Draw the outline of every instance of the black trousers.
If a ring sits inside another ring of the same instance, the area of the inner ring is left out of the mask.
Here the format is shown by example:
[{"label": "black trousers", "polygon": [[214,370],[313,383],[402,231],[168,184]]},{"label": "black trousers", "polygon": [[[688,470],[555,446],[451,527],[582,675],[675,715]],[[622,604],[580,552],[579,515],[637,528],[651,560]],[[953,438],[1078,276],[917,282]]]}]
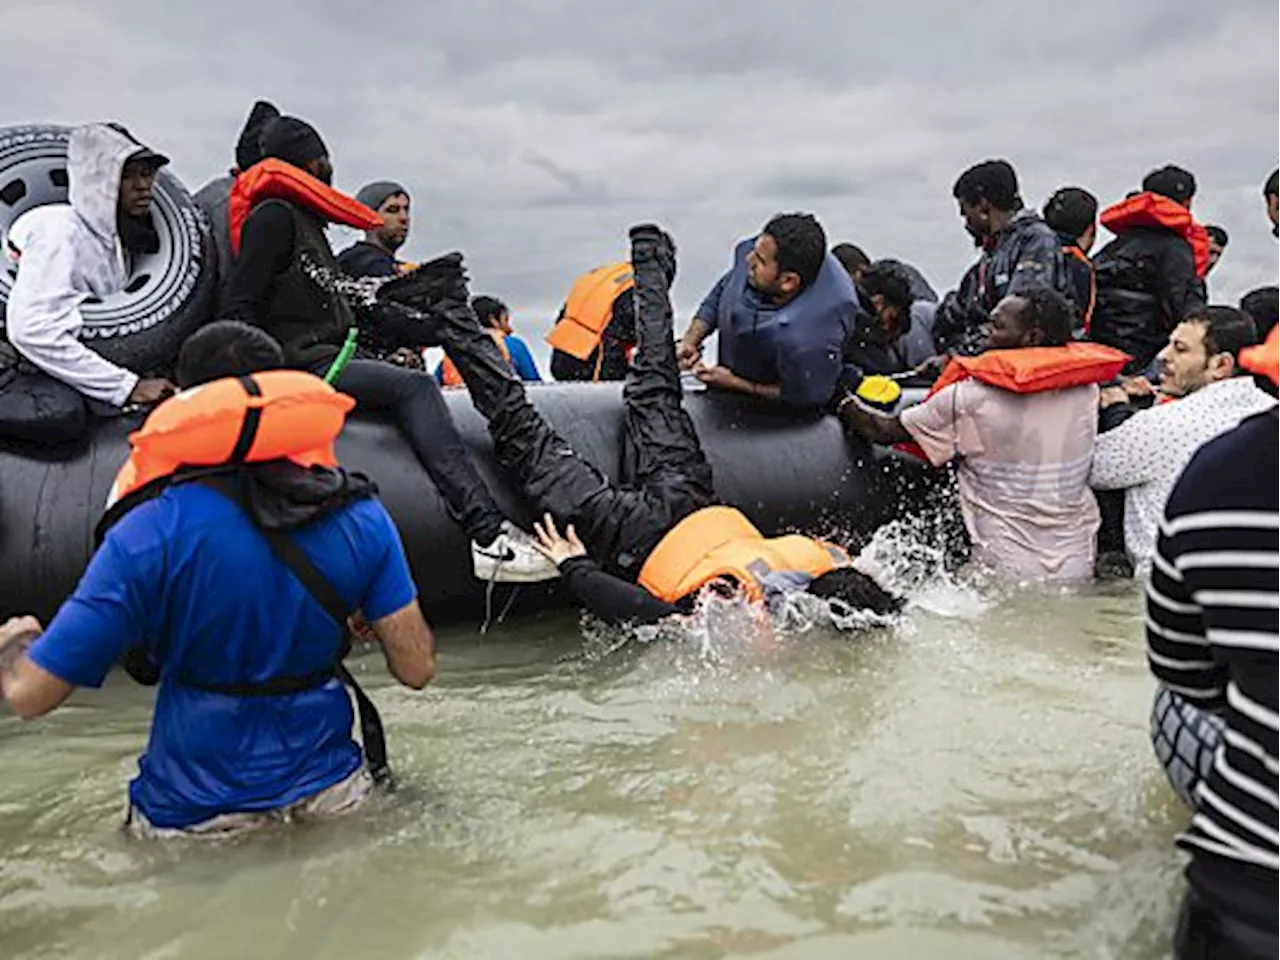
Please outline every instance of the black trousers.
[{"label": "black trousers", "polygon": [[1210,855],[1202,855],[1197,851],[1186,871],[1189,888],[1181,907],[1174,939],[1174,955],[1177,960],[1269,960],[1277,956],[1277,873],[1261,867]]},{"label": "black trousers", "polygon": [[714,501],[712,473],[692,422],[683,407],[666,279],[655,256],[638,244],[633,257],[636,276],[637,352],[624,389],[625,414],[622,485],[614,487],[598,469],[579,456],[531,405],[519,380],[513,377],[492,339],[480,327],[464,301],[439,304],[443,343],[468,387],[475,407],[488,421],[498,461],[540,513],[549,511],[560,525],[573,524],[595,560],[608,570],[633,580],[656,543],[682,518]]},{"label": "black trousers", "polygon": [[50,446],[82,438],[88,433],[91,416],[86,398],[73,388],[41,371],[27,368],[24,363],[0,372],[0,439]]},{"label": "black trousers", "polygon": [[[335,386],[357,401],[357,409],[385,413],[392,416],[468,537],[485,546],[498,536],[505,518],[476,469],[468,451],[452,420],[438,384],[430,375],[381,361],[356,359],[348,363]],[[329,367],[325,362],[311,371],[322,377]]]}]

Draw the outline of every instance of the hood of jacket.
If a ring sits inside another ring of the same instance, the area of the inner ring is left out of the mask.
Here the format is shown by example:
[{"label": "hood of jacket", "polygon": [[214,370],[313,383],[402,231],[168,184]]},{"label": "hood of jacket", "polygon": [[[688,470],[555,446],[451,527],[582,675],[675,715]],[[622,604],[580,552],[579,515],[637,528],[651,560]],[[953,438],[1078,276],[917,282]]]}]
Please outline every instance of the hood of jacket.
[{"label": "hood of jacket", "polygon": [[1118,236],[1133,228],[1151,228],[1168,230],[1185,240],[1192,249],[1197,277],[1202,279],[1207,274],[1209,259],[1209,238],[1206,228],[1196,221],[1188,208],[1164,196],[1150,192],[1142,192],[1120,201],[1102,212],[1099,219],[1102,226]]},{"label": "hood of jacket", "polygon": [[139,143],[105,123],[93,123],[74,128],[70,136],[68,150],[69,203],[83,223],[103,244],[114,247],[119,239],[118,216],[118,203],[121,175],[127,159],[142,148]]}]

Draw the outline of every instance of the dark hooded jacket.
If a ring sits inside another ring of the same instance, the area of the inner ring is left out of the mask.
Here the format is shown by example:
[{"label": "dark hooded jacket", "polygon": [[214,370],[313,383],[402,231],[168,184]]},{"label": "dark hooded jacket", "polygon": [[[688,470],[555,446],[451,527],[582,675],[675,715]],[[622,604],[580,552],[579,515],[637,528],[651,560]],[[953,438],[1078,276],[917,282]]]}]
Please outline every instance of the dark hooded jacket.
[{"label": "dark hooded jacket", "polygon": [[1031,209],[1021,209],[998,235],[989,239],[979,259],[963,277],[958,288],[944,298],[937,311],[934,328],[934,340],[939,352],[973,355],[981,352],[985,344],[985,329],[992,310],[1005,297],[1036,287],[1049,287],[1070,298],[1069,283],[1060,241],[1054,231]]},{"label": "dark hooded jacket", "polygon": [[1142,226],[1127,229],[1101,251],[1094,260],[1097,282],[1097,298],[1090,338],[1128,352],[1134,359],[1126,370],[1139,373],[1148,367],[1165,344],[1171,331],[1184,319],[1203,313],[1206,305],[1203,286],[1197,274],[1192,248],[1182,236],[1164,227]]},{"label": "dark hooded jacket", "polygon": [[238,140],[235,153],[236,168],[225,175],[209,182],[195,194],[194,199],[208,220],[215,240],[217,279],[214,317],[220,316],[225,285],[230,275],[232,264],[230,237],[229,198],[237,170],[247,170],[262,159],[260,136],[266,123],[278,116],[280,112],[270,103],[259,101],[254,106]]},{"label": "dark hooded jacket", "polygon": [[1096,288],[1093,263],[1079,246],[1077,238],[1060,232],[1058,237],[1063,249],[1069,292],[1078,319],[1073,332],[1079,337],[1086,334],[1091,326],[1092,312],[1096,302]]}]

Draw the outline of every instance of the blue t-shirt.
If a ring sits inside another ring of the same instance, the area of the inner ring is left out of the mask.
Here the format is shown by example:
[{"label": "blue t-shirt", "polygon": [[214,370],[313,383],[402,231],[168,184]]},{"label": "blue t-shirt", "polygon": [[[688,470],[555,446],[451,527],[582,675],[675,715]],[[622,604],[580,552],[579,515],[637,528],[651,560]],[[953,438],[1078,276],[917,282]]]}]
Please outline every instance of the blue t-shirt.
[{"label": "blue t-shirt", "polygon": [[[354,773],[362,760],[351,735],[354,711],[339,680],[295,695],[238,697],[183,687],[178,678],[197,683],[261,682],[323,669],[333,662],[341,639],[339,627],[274,554],[242,509],[213,489],[186,483],[134,508],[110,530],[74,592],[29,652],[36,664],[75,686],[99,687],[123,651],[141,641],[162,670],[150,738],[130,788],[130,800],[155,826],[183,828],[224,812],[275,809],[312,795]],[[397,530],[380,501],[369,499],[355,502],[292,534],[315,565],[350,604],[372,622],[403,608],[417,596]]]}]

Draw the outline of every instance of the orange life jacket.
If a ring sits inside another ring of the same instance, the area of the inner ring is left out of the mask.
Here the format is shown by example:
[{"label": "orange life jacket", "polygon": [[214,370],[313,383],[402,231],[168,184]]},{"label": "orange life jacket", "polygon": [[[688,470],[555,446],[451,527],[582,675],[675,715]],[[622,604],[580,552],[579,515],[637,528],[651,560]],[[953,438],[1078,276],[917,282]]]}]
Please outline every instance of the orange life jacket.
[{"label": "orange life jacket", "polygon": [[953,357],[926,396],[931,397],[949,385],[971,377],[989,385],[1020,394],[1043,392],[1108,381],[1118,375],[1130,357],[1121,351],[1105,345],[1082,341],[1074,341],[1062,346],[989,350],[975,357]]},{"label": "orange life jacket", "polygon": [[334,442],[356,402],[308,372],[289,370],[273,370],[236,378],[221,379],[182,391],[154,408],[140,429],[130,435],[131,452],[115,478],[107,504],[108,509],[157,481],[168,479],[181,467],[204,467],[287,459],[304,466],[337,466]]},{"label": "orange life jacket", "polygon": [[376,212],[291,164],[269,157],[237,175],[231,189],[228,207],[231,252],[238,256],[243,226],[255,205],[266,199],[282,199],[299,205],[330,222],[369,231],[383,224],[383,220]]},{"label": "orange life jacket", "polygon": [[[1131,357],[1115,348],[1086,341],[1073,341],[1065,345],[1052,347],[1030,347],[990,350],[973,357],[953,357],[926,396],[927,400],[948,386],[969,378],[1018,394],[1029,394],[1105,382],[1117,376]],[[895,445],[900,450],[927,461],[922,448],[912,440]]]},{"label": "orange life jacket", "polygon": [[1272,327],[1262,345],[1245,348],[1240,353],[1240,366],[1249,372],[1267,377],[1274,384],[1280,384],[1280,327]]},{"label": "orange life jacket", "polygon": [[744,588],[751,599],[758,600],[763,596],[763,578],[772,571],[796,571],[816,577],[851,563],[848,554],[838,546],[800,535],[765,538],[739,510],[725,506],[712,506],[701,509],[686,517],[666,534],[645,561],[638,579],[638,584],[655,596],[670,603],[692,594],[711,581],[723,577],[732,578]]},{"label": "orange life jacket", "polygon": [[1089,270],[1090,284],[1089,301],[1082,314],[1083,330],[1087,336],[1091,326],[1092,315],[1096,304],[1097,290],[1096,276],[1092,262],[1086,253],[1078,246],[1074,244],[1069,244],[1062,247],[1064,255],[1074,258],[1087,266]]},{"label": "orange life jacket", "polygon": [[1150,192],[1142,192],[1115,204],[1101,213],[1100,220],[1102,225],[1116,234],[1133,227],[1162,227],[1179,234],[1191,247],[1194,257],[1196,277],[1202,278],[1206,275],[1209,263],[1209,236],[1204,226],[1194,220],[1189,209],[1168,197]]},{"label": "orange life jacket", "polygon": [[[584,362],[600,345],[606,328],[612,318],[613,305],[618,296],[634,287],[634,272],[630,262],[619,262],[592,270],[576,280],[566,302],[563,315],[544,340],[553,348]],[[600,375],[597,367],[596,378]]]},{"label": "orange life jacket", "polygon": [[[456,366],[446,354],[441,364],[441,381],[444,386],[449,387],[463,386],[464,382]],[[498,347],[504,359],[510,364],[511,360],[510,351],[505,342],[506,335],[500,330],[490,329],[488,331]]]}]

